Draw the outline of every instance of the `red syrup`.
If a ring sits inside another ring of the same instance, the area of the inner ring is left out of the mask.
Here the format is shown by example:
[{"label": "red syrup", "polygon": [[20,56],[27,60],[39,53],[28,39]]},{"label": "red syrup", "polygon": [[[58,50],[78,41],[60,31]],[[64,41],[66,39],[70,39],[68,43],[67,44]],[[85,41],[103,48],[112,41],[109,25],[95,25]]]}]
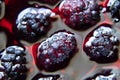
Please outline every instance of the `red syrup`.
[{"label": "red syrup", "polygon": [[39,43],[35,44],[32,46],[32,54],[34,61],[35,64],[37,64],[37,54],[38,50],[37,50],[39,45],[41,44]]},{"label": "red syrup", "polygon": [[104,0],[104,2],[102,2],[102,6],[106,8],[109,1],[110,0]]}]

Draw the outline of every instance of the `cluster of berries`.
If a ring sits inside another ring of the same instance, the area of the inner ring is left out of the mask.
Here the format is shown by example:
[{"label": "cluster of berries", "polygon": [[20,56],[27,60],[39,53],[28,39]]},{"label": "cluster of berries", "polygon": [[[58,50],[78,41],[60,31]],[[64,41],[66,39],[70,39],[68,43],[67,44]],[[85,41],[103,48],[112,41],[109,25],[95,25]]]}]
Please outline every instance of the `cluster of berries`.
[{"label": "cluster of berries", "polygon": [[[22,39],[32,42],[34,42],[47,33],[48,31],[51,27],[51,22],[53,22],[57,12],[67,26],[74,29],[87,29],[92,26],[99,22],[101,18],[100,14],[101,8],[101,6],[99,5],[97,0],[61,0],[63,1],[57,0],[36,0],[37,2],[41,2],[47,4],[52,4],[52,5],[59,3],[56,8],[57,8],[57,11],[55,12],[56,9],[50,9],[46,7],[38,7],[40,6],[34,7],[30,7],[27,2],[26,0],[21,1],[9,0],[5,0],[6,10],[4,10],[8,13],[11,9],[11,11],[9,14],[5,14],[4,18],[9,22],[11,22],[11,26],[9,26],[9,30],[13,30],[14,36],[21,40]],[[69,31],[63,30],[62,32],[61,30],[56,32],[49,37],[45,40],[41,42],[37,43],[38,44],[35,50],[35,55],[34,59],[38,68],[47,71],[55,71],[63,68],[67,66],[70,60],[76,52],[77,50],[77,42],[75,36],[75,34]],[[111,26],[109,25],[100,25],[100,26],[88,34],[83,44],[83,49],[90,58],[90,59],[99,63],[108,63],[116,61],[118,58],[118,50],[119,40],[115,35],[114,37],[114,32]],[[0,71],[0,80],[22,80],[26,79],[26,75],[27,69],[26,64],[25,51],[22,47],[14,46],[9,46],[4,50],[0,52],[0,58],[1,62]],[[120,10],[120,0],[109,0],[106,7],[111,14],[112,18],[115,18],[115,21],[119,21],[120,17],[119,8]],[[38,77],[33,80],[44,79],[48,79],[53,80],[57,80],[59,76],[47,75],[39,74],[36,76]],[[94,78],[95,80],[105,79],[109,79],[109,77],[113,77],[115,76],[113,75],[107,75],[108,77],[105,77],[105,76],[101,74]],[[2,11],[1,2],[5,2],[1,0],[0,0],[0,17],[1,21],[0,24],[2,21],[1,16]],[[23,2],[23,6],[19,7],[15,7],[16,5],[20,6]],[[111,78],[111,80],[116,80],[116,78]],[[93,78],[89,78],[91,79],[86,79],[88,80],[92,80]],[[2,22],[2,27],[3,27],[4,22],[3,24]],[[5,29],[7,29],[6,26]]]}]

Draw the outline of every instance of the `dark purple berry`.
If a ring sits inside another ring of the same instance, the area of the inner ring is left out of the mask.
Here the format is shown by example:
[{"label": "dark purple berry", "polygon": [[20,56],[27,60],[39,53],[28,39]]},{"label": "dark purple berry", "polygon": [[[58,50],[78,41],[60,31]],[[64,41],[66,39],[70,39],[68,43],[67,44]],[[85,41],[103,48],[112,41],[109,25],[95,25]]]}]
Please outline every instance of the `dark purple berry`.
[{"label": "dark purple berry", "polygon": [[37,48],[37,53],[36,51],[37,57],[36,56],[37,60],[36,63],[38,67],[38,68],[43,69],[47,71],[53,71],[58,70],[66,66],[67,66],[67,65],[70,60],[70,59],[75,53],[77,47],[75,35],[74,34],[67,31],[59,31],[57,32],[52,35],[47,39],[40,43],[38,47]]},{"label": "dark purple berry", "polygon": [[44,8],[34,8],[30,7],[32,8],[27,8],[20,12],[17,18],[16,23],[17,25],[14,30],[17,32],[21,39],[25,39],[26,40],[32,42],[36,40],[41,37],[47,33],[51,26],[52,18],[55,14],[56,13],[53,13],[50,9]]},{"label": "dark purple berry", "polygon": [[74,29],[86,29],[90,27],[91,26],[95,25],[100,19],[99,6],[96,0],[63,0],[59,6],[60,15],[68,26]]},{"label": "dark purple berry", "polygon": [[2,51],[1,52],[1,64],[4,68],[5,69],[4,72],[6,75],[6,79],[4,80],[25,80],[26,78],[26,74],[28,70],[26,66],[25,50],[25,49],[19,46],[10,46],[8,47]]},{"label": "dark purple berry", "polygon": [[109,0],[108,4],[107,5],[108,10],[111,14],[111,15],[114,20],[114,22],[119,22],[120,18],[120,12],[119,14],[120,6],[120,0]]},{"label": "dark purple berry", "polygon": [[90,59],[99,63],[108,63],[116,61],[118,58],[118,49],[119,41],[117,37],[115,36],[114,31],[110,26],[111,25],[107,26],[109,25],[100,25],[100,26],[89,34],[88,35],[84,41],[83,48],[86,53],[90,58]]}]

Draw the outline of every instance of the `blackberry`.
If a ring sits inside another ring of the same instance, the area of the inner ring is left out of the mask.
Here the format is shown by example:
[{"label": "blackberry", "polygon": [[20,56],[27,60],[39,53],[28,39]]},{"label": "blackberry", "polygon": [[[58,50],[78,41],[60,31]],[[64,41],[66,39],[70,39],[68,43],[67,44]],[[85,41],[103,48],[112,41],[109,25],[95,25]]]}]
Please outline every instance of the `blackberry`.
[{"label": "blackberry", "polygon": [[72,33],[68,31],[59,31],[57,32],[52,35],[47,39],[41,42],[37,48],[36,50],[37,50],[36,54],[38,55],[36,56],[37,60],[36,63],[39,69],[43,69],[47,71],[55,71],[63,68],[66,67],[73,55],[74,55],[77,48],[76,39],[73,33]]},{"label": "blackberry", "polygon": [[99,63],[108,63],[116,61],[118,58],[118,48],[117,48],[119,44],[119,41],[117,37],[115,35],[114,37],[114,32],[112,28],[111,29],[110,25],[100,25],[99,27],[89,34],[86,38],[84,42],[84,46],[83,48],[86,53],[90,58],[90,59]]},{"label": "blackberry", "polygon": [[4,68],[5,69],[4,72],[6,74],[7,78],[7,80],[17,80],[15,79],[21,80],[25,80],[26,79],[26,75],[28,70],[26,66],[27,61],[26,63],[25,53],[25,49],[19,46],[10,46],[5,49],[5,50],[0,53],[1,55],[1,59],[0,57],[1,61],[1,64]]},{"label": "blackberry", "polygon": [[63,0],[59,6],[59,10],[61,18],[65,21],[65,24],[74,29],[87,29],[92,26],[96,24],[100,19],[99,6],[96,0]]},{"label": "blackberry", "polygon": [[116,76],[117,75],[113,73],[111,69],[104,69],[98,72],[94,75],[91,77],[84,79],[87,80],[117,80]]},{"label": "blackberry", "polygon": [[32,8],[28,8],[20,12],[16,21],[17,27],[16,26],[14,30],[18,33],[19,36],[20,34],[20,38],[25,40],[33,42],[34,41],[46,34],[49,29],[50,29],[51,25],[52,18],[55,14],[49,9],[45,8],[34,8],[30,7]]},{"label": "blackberry", "polygon": [[32,80],[45,80],[43,79],[48,80],[58,80],[60,77],[61,76],[57,74],[55,75],[47,75],[40,73],[39,73],[33,77]]},{"label": "blackberry", "polygon": [[119,14],[120,6],[120,0],[109,0],[108,5],[107,3],[108,12],[110,12],[112,17],[114,20],[114,22],[119,22],[120,18],[120,12]]}]

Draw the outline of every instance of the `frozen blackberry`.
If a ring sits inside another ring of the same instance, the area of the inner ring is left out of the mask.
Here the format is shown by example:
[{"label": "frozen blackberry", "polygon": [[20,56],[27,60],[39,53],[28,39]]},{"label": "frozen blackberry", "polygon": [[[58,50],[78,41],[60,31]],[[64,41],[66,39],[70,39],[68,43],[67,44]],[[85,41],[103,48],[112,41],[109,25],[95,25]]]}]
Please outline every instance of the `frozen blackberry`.
[{"label": "frozen blackberry", "polygon": [[45,75],[41,73],[39,73],[33,77],[32,80],[58,80],[60,77],[61,76],[57,74],[55,75]]},{"label": "frozen blackberry", "polygon": [[49,30],[51,26],[52,17],[56,14],[54,13],[49,9],[45,8],[34,8],[30,7],[32,8],[28,8],[20,12],[16,21],[17,27],[15,27],[16,34],[17,32],[19,36],[20,34],[20,38],[23,39],[27,40],[28,41],[32,41],[36,40],[47,33],[48,29]]},{"label": "frozen blackberry", "polygon": [[88,35],[85,40],[84,43],[83,48],[86,53],[90,58],[90,59],[99,63],[108,63],[116,61],[118,58],[118,49],[119,41],[117,37],[115,36],[114,35],[114,30],[109,26],[111,25],[100,25],[100,26],[89,34]]},{"label": "frozen blackberry", "polygon": [[77,45],[76,43],[76,39],[74,34],[70,32],[66,31],[59,31],[57,32],[52,35],[47,39],[43,41],[38,45],[36,54],[38,55],[36,56],[37,60],[36,63],[39,69],[43,69],[47,71],[53,71],[58,70],[62,68],[66,67],[70,60],[75,53]]},{"label": "frozen blackberry", "polygon": [[120,6],[120,0],[109,0],[107,4],[108,11],[112,14],[111,15],[115,22],[118,22],[120,19],[120,12],[119,14]]},{"label": "frozen blackberry", "polygon": [[1,57],[0,60],[1,58],[1,65],[5,68],[4,72],[5,72],[6,75],[7,73],[7,80],[26,80],[27,69],[26,65],[25,50],[25,49],[19,46],[10,46],[5,49],[5,50],[0,53]]},{"label": "frozen blackberry", "polygon": [[66,24],[70,27],[74,29],[86,29],[90,27],[91,26],[95,25],[100,19],[99,10],[99,6],[96,0],[63,0],[59,6],[60,15],[63,19],[65,23]]},{"label": "frozen blackberry", "polygon": [[107,70],[104,69],[98,72],[93,76],[86,79],[84,80],[117,80],[116,76],[117,75],[113,73],[111,69],[105,69]]}]

